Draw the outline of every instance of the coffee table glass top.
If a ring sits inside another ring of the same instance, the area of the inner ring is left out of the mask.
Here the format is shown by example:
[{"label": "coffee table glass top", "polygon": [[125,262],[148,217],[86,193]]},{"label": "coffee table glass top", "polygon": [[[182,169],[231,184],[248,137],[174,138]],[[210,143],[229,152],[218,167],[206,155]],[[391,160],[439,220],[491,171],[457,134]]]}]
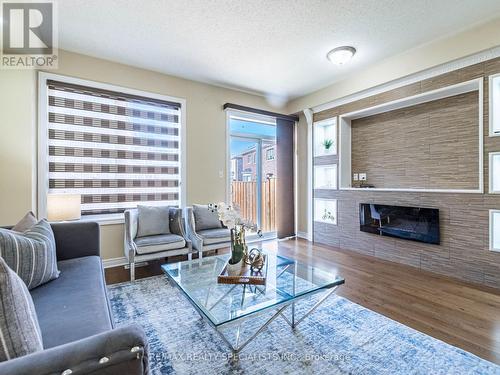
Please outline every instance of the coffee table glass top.
[{"label": "coffee table glass top", "polygon": [[344,279],[332,273],[274,254],[266,254],[267,279],[265,286],[225,284],[218,284],[217,279],[230,255],[214,256],[171,264],[162,265],[162,269],[166,274],[184,293],[190,301],[215,327],[285,304],[290,303],[304,296],[340,285],[344,283]]}]

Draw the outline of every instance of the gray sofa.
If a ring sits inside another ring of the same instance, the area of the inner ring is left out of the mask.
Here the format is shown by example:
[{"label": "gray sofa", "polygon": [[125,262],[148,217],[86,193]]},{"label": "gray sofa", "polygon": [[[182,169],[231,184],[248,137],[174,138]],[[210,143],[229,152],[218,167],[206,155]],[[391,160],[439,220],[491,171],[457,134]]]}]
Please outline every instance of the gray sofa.
[{"label": "gray sofa", "polygon": [[65,374],[147,374],[149,370],[148,363],[147,342],[144,332],[139,326],[133,325],[115,329],[107,293],[102,263],[100,257],[100,237],[98,224],[93,222],[75,222],[51,224],[55,236],[58,264],[61,273],[58,279],[49,282],[30,291],[36,309],[45,350],[0,363],[0,374]]}]

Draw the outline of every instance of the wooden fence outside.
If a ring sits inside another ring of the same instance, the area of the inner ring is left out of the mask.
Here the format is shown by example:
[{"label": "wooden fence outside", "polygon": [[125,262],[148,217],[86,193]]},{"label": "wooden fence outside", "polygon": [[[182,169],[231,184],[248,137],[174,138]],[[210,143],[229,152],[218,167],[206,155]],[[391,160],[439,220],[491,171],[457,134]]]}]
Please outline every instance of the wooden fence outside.
[{"label": "wooden fence outside", "polygon": [[[243,218],[249,220],[253,223],[257,223],[257,182],[253,181],[232,181],[232,204],[240,209]],[[264,232],[276,231],[276,178],[270,178],[262,182],[262,200],[261,204],[262,220],[260,229]]]}]

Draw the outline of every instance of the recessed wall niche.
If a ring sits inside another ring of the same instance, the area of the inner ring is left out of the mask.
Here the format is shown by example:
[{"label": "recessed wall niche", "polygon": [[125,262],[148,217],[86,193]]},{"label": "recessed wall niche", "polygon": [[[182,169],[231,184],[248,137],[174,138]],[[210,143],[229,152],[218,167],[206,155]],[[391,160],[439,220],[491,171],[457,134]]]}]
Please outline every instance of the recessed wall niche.
[{"label": "recessed wall niche", "polygon": [[489,106],[490,110],[489,127],[489,136],[500,136],[500,74],[496,74],[489,77]]},{"label": "recessed wall niche", "polygon": [[319,222],[336,225],[337,223],[337,200],[333,199],[315,198],[314,201],[314,221]]},{"label": "recessed wall niche", "polygon": [[314,123],[314,156],[337,155],[337,123],[336,118],[332,118],[326,120]]},{"label": "recessed wall niche", "polygon": [[337,164],[331,164],[327,165],[316,165],[314,168],[314,189],[337,189]]},{"label": "recessed wall niche", "polygon": [[489,194],[500,194],[500,152],[490,152],[489,155]]},{"label": "recessed wall niche", "polygon": [[367,173],[367,184],[378,190],[483,193],[482,147],[482,110],[483,104],[482,79],[475,79],[386,103],[339,116],[340,132],[339,136],[340,146],[339,162],[340,168],[340,189],[353,189],[355,185],[352,179],[353,173]]},{"label": "recessed wall niche", "polygon": [[500,210],[490,210],[489,213],[489,249],[492,251],[500,252]]}]

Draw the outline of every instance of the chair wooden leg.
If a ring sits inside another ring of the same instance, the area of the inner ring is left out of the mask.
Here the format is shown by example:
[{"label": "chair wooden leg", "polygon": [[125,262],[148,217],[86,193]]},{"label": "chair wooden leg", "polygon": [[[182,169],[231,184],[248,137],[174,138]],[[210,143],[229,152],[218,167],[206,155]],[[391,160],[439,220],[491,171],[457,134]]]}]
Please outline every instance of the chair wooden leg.
[{"label": "chair wooden leg", "polygon": [[198,258],[201,259],[202,259],[203,256],[202,251],[199,251],[198,254]]},{"label": "chair wooden leg", "polygon": [[192,253],[188,253],[188,260],[191,261],[192,259]]},{"label": "chair wooden leg", "polygon": [[130,262],[129,266],[130,270],[130,281],[135,281],[135,262]]}]

